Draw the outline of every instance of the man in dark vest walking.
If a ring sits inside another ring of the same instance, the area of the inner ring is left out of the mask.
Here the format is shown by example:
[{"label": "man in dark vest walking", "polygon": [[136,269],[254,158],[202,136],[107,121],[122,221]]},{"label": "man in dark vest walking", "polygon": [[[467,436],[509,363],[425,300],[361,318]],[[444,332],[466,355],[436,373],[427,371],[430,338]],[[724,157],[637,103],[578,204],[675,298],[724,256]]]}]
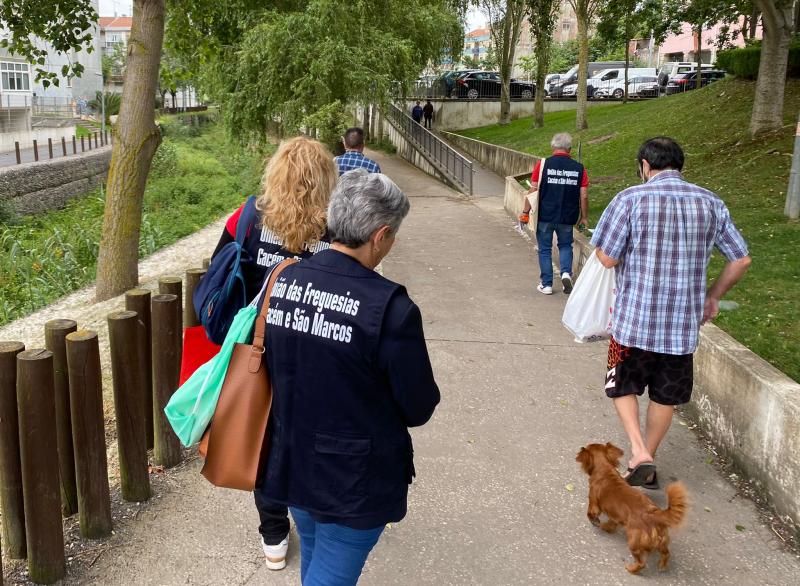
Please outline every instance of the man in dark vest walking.
[{"label": "man in dark vest walking", "polygon": [[[573,284],[572,274],[573,252],[573,227],[577,224],[588,226],[588,175],[583,165],[570,157],[572,138],[569,133],[558,133],[551,139],[552,156],[536,163],[532,173],[529,194],[538,193],[538,214],[536,232],[540,270],[540,282],[536,289],[542,294],[551,295],[553,282],[552,248],[553,234],[557,236],[559,253],[560,275],[564,294],[570,294]],[[530,199],[526,198],[523,211],[519,218],[521,223],[528,224],[531,207]]]}]

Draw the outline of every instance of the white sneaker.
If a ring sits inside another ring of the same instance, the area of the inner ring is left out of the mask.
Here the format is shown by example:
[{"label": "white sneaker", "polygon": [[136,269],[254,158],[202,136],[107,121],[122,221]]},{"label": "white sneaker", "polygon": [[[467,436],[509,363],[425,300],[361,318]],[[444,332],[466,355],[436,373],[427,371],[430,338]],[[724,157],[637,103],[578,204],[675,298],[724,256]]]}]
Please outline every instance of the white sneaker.
[{"label": "white sneaker", "polygon": [[561,280],[563,288],[563,292],[566,294],[570,294],[573,288],[573,283],[571,275],[565,272],[561,274]]},{"label": "white sneaker", "polygon": [[288,536],[283,541],[276,545],[267,545],[262,541],[262,545],[266,560],[266,565],[269,570],[283,570],[286,566],[286,557],[288,549]]},{"label": "white sneaker", "polygon": [[552,286],[545,286],[541,283],[540,282],[537,286],[537,291],[545,295],[552,295],[553,293]]}]

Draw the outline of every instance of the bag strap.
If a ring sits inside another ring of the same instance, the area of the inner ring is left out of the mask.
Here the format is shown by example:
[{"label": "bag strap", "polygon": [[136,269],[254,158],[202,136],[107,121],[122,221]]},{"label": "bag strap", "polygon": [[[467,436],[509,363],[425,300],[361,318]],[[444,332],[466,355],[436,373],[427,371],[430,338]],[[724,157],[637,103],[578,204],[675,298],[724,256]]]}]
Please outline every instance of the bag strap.
[{"label": "bag strap", "polygon": [[247,200],[237,223],[236,237],[235,238],[237,243],[242,247],[251,224],[253,224],[257,213],[257,210],[255,204],[256,199],[255,196],[250,196]]},{"label": "bag strap", "polygon": [[257,372],[261,364],[261,357],[265,350],[265,333],[270,299],[272,290],[280,274],[285,268],[298,262],[295,258],[288,258],[279,263],[270,273],[264,295],[262,309],[256,320],[254,335],[249,363],[249,371],[253,373]]},{"label": "bag strap", "polygon": [[538,183],[537,192],[539,199],[541,194],[541,188],[544,176],[545,170],[545,165],[547,158],[542,158],[541,160],[540,171],[537,183]]}]

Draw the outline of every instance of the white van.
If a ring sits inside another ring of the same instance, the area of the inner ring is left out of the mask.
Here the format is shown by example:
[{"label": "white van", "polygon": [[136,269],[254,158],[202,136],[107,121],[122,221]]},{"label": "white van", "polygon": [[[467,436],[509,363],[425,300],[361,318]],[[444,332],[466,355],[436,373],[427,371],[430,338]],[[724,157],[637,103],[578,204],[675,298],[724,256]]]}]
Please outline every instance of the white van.
[{"label": "white van", "polygon": [[[619,87],[624,86],[625,68],[622,68],[616,68],[606,69],[599,72],[593,77],[587,80],[587,95],[592,98],[595,92],[600,89],[607,90],[615,88],[619,83]],[[656,68],[652,67],[628,67],[628,78],[629,80],[635,77],[643,77],[656,76]]]},{"label": "white van", "polygon": [[[697,70],[697,62],[667,62],[662,64],[658,70],[658,75],[659,85],[663,88],[667,85],[669,81],[679,74],[688,73]],[[702,64],[700,69],[709,70],[714,69],[713,64]]]}]

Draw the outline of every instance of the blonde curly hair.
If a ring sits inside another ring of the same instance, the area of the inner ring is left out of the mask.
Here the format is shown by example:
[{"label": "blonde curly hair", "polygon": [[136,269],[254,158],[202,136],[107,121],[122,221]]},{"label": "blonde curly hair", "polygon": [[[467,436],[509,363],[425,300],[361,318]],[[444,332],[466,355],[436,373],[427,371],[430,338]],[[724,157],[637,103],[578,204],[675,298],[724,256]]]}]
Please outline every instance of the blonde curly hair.
[{"label": "blonde curly hair", "polygon": [[329,150],[320,142],[303,136],[299,136],[283,142],[267,164],[262,182],[262,192],[255,202],[261,216],[261,225],[269,229],[282,239],[284,248],[293,253],[302,252],[306,246],[311,245],[320,240],[326,232],[326,217],[329,198],[338,178],[338,169]]}]

